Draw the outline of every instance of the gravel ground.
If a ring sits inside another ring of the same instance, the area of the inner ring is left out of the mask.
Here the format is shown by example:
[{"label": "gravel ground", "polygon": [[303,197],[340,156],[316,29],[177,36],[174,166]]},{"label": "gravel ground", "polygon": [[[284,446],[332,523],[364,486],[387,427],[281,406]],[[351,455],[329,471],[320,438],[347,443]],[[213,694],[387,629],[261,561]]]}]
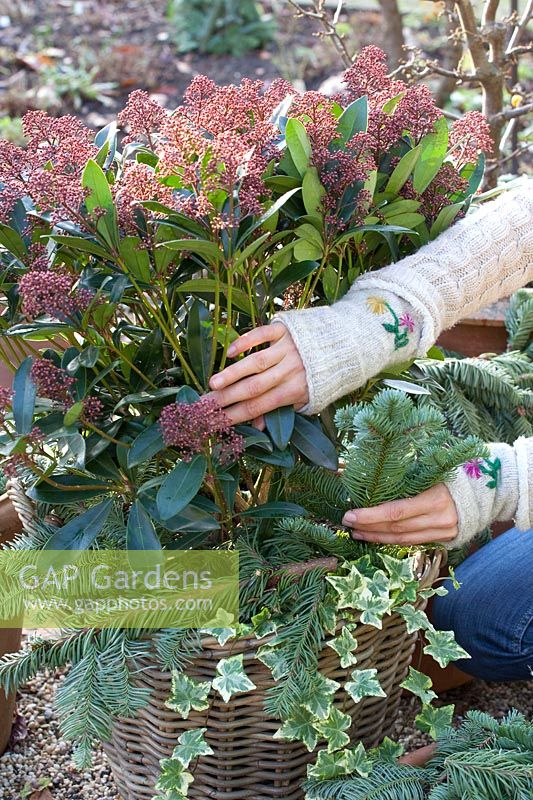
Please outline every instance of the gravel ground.
[{"label": "gravel ground", "polygon": [[[54,689],[61,676],[38,677],[31,682],[20,698],[19,713],[27,725],[27,735],[0,759],[0,800],[23,800],[31,797],[32,792],[46,786],[50,793],[36,793],[35,798],[39,800],[118,800],[119,796],[115,790],[107,761],[100,749],[96,753],[92,770],[81,773],[76,771],[70,760],[70,747],[61,740],[52,704]],[[533,681],[513,684],[489,684],[478,681],[442,695],[441,703],[456,703],[457,718],[459,721],[469,708],[476,708],[501,717],[510,707],[516,707],[533,720]],[[413,722],[417,707],[410,697],[404,697],[394,735],[409,750],[427,743],[427,738],[415,729]]]}]

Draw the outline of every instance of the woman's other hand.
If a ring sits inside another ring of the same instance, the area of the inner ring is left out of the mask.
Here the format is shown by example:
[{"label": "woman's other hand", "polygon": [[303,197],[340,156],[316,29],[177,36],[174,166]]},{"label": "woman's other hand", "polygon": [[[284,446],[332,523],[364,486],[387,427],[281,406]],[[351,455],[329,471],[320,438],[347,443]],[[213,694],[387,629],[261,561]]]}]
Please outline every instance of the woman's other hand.
[{"label": "woman's other hand", "polygon": [[256,328],[236,339],[228,349],[228,356],[234,358],[255,347],[268,343],[268,347],[245,357],[211,378],[210,384],[211,394],[226,412],[232,423],[237,424],[251,420],[261,427],[263,414],[280,407],[292,405],[297,409],[305,406],[308,401],[308,389],[304,367],[291,335],[285,326],[279,322],[274,322],[268,325]]},{"label": "woman's other hand", "polygon": [[369,542],[388,544],[413,545],[437,542],[449,542],[458,535],[458,516],[456,507],[451,495],[445,484],[441,483],[415,497],[389,502],[373,507],[348,511],[343,518],[343,524],[352,529],[352,538]]}]

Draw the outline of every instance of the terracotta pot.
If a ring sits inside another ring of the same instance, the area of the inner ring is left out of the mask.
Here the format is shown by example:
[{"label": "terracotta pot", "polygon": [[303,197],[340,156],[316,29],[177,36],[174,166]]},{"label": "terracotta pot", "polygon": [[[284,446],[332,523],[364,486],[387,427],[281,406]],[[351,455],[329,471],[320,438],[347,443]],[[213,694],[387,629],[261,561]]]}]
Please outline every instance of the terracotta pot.
[{"label": "terracotta pot", "polygon": [[432,757],[435,751],[436,746],[435,744],[431,744],[407,754],[398,759],[399,763],[414,766],[424,766]]},{"label": "terracotta pot", "polygon": [[[0,544],[9,541],[22,527],[19,518],[8,496],[5,494],[0,497]],[[4,692],[0,689],[0,756],[5,750],[10,738],[14,715],[15,705],[15,695],[5,696]],[[7,653],[18,650],[21,643],[21,629],[0,629],[0,657]]]},{"label": "terracotta pot", "polygon": [[508,300],[503,300],[477,312],[460,322],[449,330],[442,333],[437,344],[447,349],[469,357],[478,356],[484,353],[503,353],[507,348],[508,335],[505,326],[505,316],[508,306]]}]

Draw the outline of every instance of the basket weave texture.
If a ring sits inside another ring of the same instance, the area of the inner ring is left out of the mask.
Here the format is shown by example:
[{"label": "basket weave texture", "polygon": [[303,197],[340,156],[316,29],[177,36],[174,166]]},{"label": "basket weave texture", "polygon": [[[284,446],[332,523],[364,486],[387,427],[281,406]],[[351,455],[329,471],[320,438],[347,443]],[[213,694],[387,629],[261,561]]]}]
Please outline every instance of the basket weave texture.
[{"label": "basket weave texture", "polygon": [[[226,704],[219,695],[210,696],[211,704],[207,711],[191,713],[186,721],[164,705],[171,691],[171,674],[159,670],[151,659],[142,660],[135,683],[152,691],[149,705],[141,709],[135,719],[121,719],[115,724],[110,742],[103,744],[122,800],[152,800],[160,770],[159,760],[170,756],[180,735],[191,728],[207,727],[206,740],[214,751],[214,755],[201,757],[193,768],[194,781],[189,790],[191,800],[302,800],[301,782],[306,778],[306,765],[317,757],[298,742],[285,742],[271,738],[281,723],[266,714],[263,706],[265,691],[273,685],[271,673],[255,656],[259,646],[265,644],[265,638],[260,642],[252,635],[220,646],[215,639],[206,637],[203,641],[204,648],[187,669],[188,677],[198,681],[209,681],[214,679],[218,660],[242,653],[246,673],[257,689],[235,696]],[[353,742],[361,741],[367,746],[375,746],[391,732],[401,696],[401,683],[406,677],[418,634],[407,634],[404,621],[398,614],[384,618],[382,630],[360,624],[353,633],[357,640],[357,669],[374,668],[387,697],[368,697],[356,704],[341,690],[336,701],[339,707],[353,719],[349,733]],[[328,678],[344,684],[350,671],[340,667],[338,655],[326,646],[319,657],[319,669]],[[439,572],[441,557],[437,552],[432,559],[425,558],[422,568],[421,587],[432,585]],[[427,603],[420,598],[416,606],[423,609]]]}]

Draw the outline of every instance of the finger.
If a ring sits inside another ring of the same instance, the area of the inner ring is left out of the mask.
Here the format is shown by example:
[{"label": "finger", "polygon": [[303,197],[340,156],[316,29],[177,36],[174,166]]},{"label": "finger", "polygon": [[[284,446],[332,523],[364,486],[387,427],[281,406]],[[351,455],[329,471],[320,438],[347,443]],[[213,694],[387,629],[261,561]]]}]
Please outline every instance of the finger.
[{"label": "finger", "polygon": [[421,531],[431,529],[441,529],[451,528],[457,525],[457,514],[452,511],[438,512],[427,515],[416,516],[400,522],[386,522],[371,524],[363,524],[360,520],[348,527],[355,527],[359,532],[378,533],[387,533],[398,534]]},{"label": "finger", "polygon": [[289,361],[284,360],[279,364],[275,365],[260,374],[254,374],[250,377],[239,380],[222,390],[215,391],[210,394],[222,408],[259,397],[276,386],[281,387],[293,377],[294,369]]},{"label": "finger", "polygon": [[246,400],[235,405],[225,408],[225,412],[233,424],[239,424],[256,418],[282,406],[288,405],[292,405],[296,402],[301,402],[301,381],[293,379],[281,387],[277,386],[259,397]]},{"label": "finger", "polygon": [[447,542],[453,540],[457,534],[457,529],[432,529],[418,532],[401,534],[381,533],[373,533],[354,531],[351,538],[371,543],[405,545],[418,545],[437,542]]},{"label": "finger", "polygon": [[277,341],[288,331],[282,323],[272,323],[265,326],[260,326],[242,335],[230,345],[227,352],[229,357],[233,358],[241,354],[254,347],[270,342]]},{"label": "finger", "polygon": [[387,502],[374,507],[351,510],[344,516],[345,524],[353,527],[360,524],[369,525],[390,522],[397,522],[441,510],[446,506],[445,497],[439,493],[438,498],[432,488],[414,497]]},{"label": "finger", "polygon": [[261,431],[264,431],[266,426],[265,420],[263,414],[252,421],[251,425]]},{"label": "finger", "polygon": [[218,374],[212,377],[210,381],[210,388],[216,391],[219,391],[239,381],[248,376],[263,372],[281,361],[283,354],[282,348],[274,346],[268,348],[248,356],[236,363],[231,365]]}]

